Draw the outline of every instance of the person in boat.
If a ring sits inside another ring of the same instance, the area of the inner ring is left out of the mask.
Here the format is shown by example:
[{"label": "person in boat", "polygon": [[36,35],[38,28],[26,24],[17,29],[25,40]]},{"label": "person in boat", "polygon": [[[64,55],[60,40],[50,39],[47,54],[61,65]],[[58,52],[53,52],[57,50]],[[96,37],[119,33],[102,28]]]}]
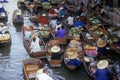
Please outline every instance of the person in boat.
[{"label": "person in boat", "polygon": [[70,14],[67,19],[67,23],[69,28],[72,28],[74,24],[74,18],[72,14]]},{"label": "person in boat", "polygon": [[79,16],[77,16],[77,20],[74,25],[74,27],[83,27],[84,28],[85,27],[85,23],[81,20]]},{"label": "person in boat", "polygon": [[86,20],[87,21],[85,13],[81,13],[80,18],[83,23],[86,24]]},{"label": "person in boat", "polygon": [[47,68],[42,68],[38,70],[36,75],[36,79],[34,80],[55,80],[53,78],[49,76],[49,72],[48,72]]},{"label": "person in boat", "polygon": [[61,26],[61,29],[56,31],[55,33],[55,37],[58,39],[59,38],[66,38],[67,32],[64,27],[65,26]]},{"label": "person in boat", "polygon": [[61,58],[61,52],[60,54],[61,48],[60,47],[55,45],[56,46],[51,47],[51,51],[52,55],[51,56],[51,60],[60,60]]},{"label": "person in boat", "polygon": [[112,72],[107,68],[108,66],[109,65],[107,60],[100,60],[97,64],[97,69],[96,70],[94,69],[92,70],[93,74],[93,75],[96,79],[97,80],[114,80],[110,78],[112,78]]},{"label": "person in boat", "polygon": [[57,24],[57,18],[53,18],[50,22],[49,24],[52,28],[54,30]]},{"label": "person in boat", "polygon": [[67,65],[78,66],[80,66],[82,62],[82,61],[79,60],[77,51],[71,50],[73,51],[66,52],[66,57],[67,55],[66,61],[67,59]]},{"label": "person in boat", "polygon": [[64,8],[62,7],[60,7],[59,12],[60,19],[62,22],[64,18],[66,13]]},{"label": "person in boat", "polygon": [[59,21],[57,21],[57,25],[55,27],[55,31],[60,30],[62,25],[63,24]]},{"label": "person in boat", "polygon": [[16,13],[16,16],[15,21],[23,21],[22,14],[20,10],[19,9]]},{"label": "person in boat", "polygon": [[99,55],[105,55],[103,56],[107,55],[107,51],[106,47],[107,47],[106,41],[102,39],[102,35],[97,41],[97,51]]},{"label": "person in boat", "polygon": [[2,4],[0,2],[0,14],[4,12],[5,12],[5,10]]},{"label": "person in boat", "polygon": [[59,10],[54,8],[53,6],[50,6],[50,8],[48,12],[48,16],[53,18],[58,16],[58,14]]},{"label": "person in boat", "polygon": [[32,40],[30,44],[31,53],[35,52],[39,52],[41,49],[39,42],[40,44],[40,38],[37,36],[33,34],[32,36]]},{"label": "person in boat", "polygon": [[39,24],[39,26],[43,26],[47,25],[48,21],[47,15],[45,14],[41,14],[43,15],[38,18]]},{"label": "person in boat", "polygon": [[30,41],[32,37],[32,34],[34,34],[33,30],[34,30],[33,26],[29,26],[31,27],[23,27],[24,32],[23,35],[24,33],[24,38],[26,41]]}]

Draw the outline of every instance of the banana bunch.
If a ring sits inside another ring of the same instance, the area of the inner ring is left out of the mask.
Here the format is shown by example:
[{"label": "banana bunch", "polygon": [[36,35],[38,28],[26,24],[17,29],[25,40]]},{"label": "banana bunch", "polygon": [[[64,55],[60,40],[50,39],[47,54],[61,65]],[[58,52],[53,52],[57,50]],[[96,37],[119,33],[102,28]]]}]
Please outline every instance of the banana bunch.
[{"label": "banana bunch", "polygon": [[40,34],[43,36],[48,36],[50,33],[49,29],[50,31],[49,27],[42,27],[38,28],[40,29]]},{"label": "banana bunch", "polygon": [[69,36],[72,36],[81,34],[81,33],[83,29],[81,28],[74,28],[74,27],[70,29],[69,32]]}]

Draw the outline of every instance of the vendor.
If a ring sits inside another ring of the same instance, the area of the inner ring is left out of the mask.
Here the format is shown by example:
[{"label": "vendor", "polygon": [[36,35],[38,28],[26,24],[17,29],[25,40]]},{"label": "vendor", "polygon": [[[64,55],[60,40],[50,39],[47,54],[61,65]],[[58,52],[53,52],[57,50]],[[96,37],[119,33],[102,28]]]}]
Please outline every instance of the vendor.
[{"label": "vendor", "polygon": [[101,38],[99,38],[97,42],[97,45],[98,49],[97,50],[98,54],[102,55],[106,55],[107,53],[107,49],[106,48],[107,46],[106,41]]},{"label": "vendor", "polygon": [[79,16],[77,16],[77,20],[74,25],[74,27],[85,27],[85,23],[81,20]]},{"label": "vendor", "polygon": [[108,64],[108,61],[106,60],[100,60],[97,64],[97,69],[93,71],[93,76],[95,76],[96,80],[114,80],[109,78],[112,76],[112,72],[107,68]]},{"label": "vendor", "polygon": [[51,49],[52,54],[51,59],[52,60],[60,60],[61,58],[61,52],[60,54],[61,48],[58,46],[53,46]]},{"label": "vendor", "polygon": [[43,15],[38,18],[39,24],[40,26],[44,26],[47,25],[48,21],[48,19],[46,14],[41,14]]},{"label": "vendor", "polygon": [[30,44],[31,53],[35,52],[39,52],[41,49],[39,42],[40,42],[40,38],[38,36],[34,35],[32,35],[32,40]]},{"label": "vendor", "polygon": [[34,80],[55,80],[53,78],[49,76],[48,71],[47,72],[46,68],[42,68],[38,70],[36,75],[36,79]]},{"label": "vendor", "polygon": [[64,29],[64,26],[62,26],[61,29],[56,31],[55,36],[57,39],[60,38],[66,38],[67,31]]},{"label": "vendor", "polygon": [[80,66],[82,62],[80,61],[78,57],[78,53],[75,51],[71,51],[66,53],[67,59],[66,57],[67,62],[67,65]]}]

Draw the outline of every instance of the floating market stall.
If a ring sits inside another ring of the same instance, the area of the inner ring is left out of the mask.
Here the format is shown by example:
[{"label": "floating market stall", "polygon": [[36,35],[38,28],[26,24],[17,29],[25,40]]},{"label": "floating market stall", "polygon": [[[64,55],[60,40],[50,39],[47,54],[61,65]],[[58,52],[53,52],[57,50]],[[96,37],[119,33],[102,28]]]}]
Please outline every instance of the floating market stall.
[{"label": "floating market stall", "polygon": [[[43,38],[41,37],[41,35],[38,34],[37,36],[38,36],[38,38],[40,39],[40,42],[39,43],[41,44],[39,45],[40,46],[40,50],[36,52],[31,52],[30,44],[31,44],[31,41],[28,40],[25,40],[24,36],[25,37],[25,27],[24,26],[22,27],[23,43],[24,43],[24,46],[26,50],[31,57],[35,57],[38,58],[39,56],[40,58],[46,58],[47,51],[46,51],[46,45],[45,45],[45,42],[43,41]],[[37,34],[37,33],[36,34]]]},{"label": "floating market stall", "polygon": [[77,41],[78,39],[77,40],[73,39],[74,40],[71,40],[66,49],[64,53],[64,62],[68,69],[73,70],[80,66],[82,63],[83,56],[82,47],[80,41]]},{"label": "floating market stall", "polygon": [[[47,55],[47,59],[49,63],[50,67],[61,67],[62,65],[62,52],[61,48],[59,48],[59,52],[55,53],[52,52],[52,47],[56,46],[59,47],[60,47],[59,42],[58,40],[50,40],[50,42],[48,42],[46,46],[47,48],[48,53],[47,53],[46,57]],[[53,57],[54,58],[54,55],[51,54],[56,54],[55,58],[56,57],[58,58],[54,59],[52,59],[52,55]],[[57,51],[57,48],[56,49]],[[55,50],[54,49],[54,51],[55,51]],[[60,55],[57,55],[58,54]]]}]

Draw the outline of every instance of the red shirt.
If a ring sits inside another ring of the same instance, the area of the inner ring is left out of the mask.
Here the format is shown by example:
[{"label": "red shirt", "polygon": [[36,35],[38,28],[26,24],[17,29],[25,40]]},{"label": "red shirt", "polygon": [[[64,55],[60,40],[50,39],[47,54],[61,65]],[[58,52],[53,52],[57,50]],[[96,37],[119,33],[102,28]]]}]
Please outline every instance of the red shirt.
[{"label": "red shirt", "polygon": [[39,24],[40,22],[42,26],[43,25],[47,24],[48,20],[46,17],[40,17],[39,20]]}]

